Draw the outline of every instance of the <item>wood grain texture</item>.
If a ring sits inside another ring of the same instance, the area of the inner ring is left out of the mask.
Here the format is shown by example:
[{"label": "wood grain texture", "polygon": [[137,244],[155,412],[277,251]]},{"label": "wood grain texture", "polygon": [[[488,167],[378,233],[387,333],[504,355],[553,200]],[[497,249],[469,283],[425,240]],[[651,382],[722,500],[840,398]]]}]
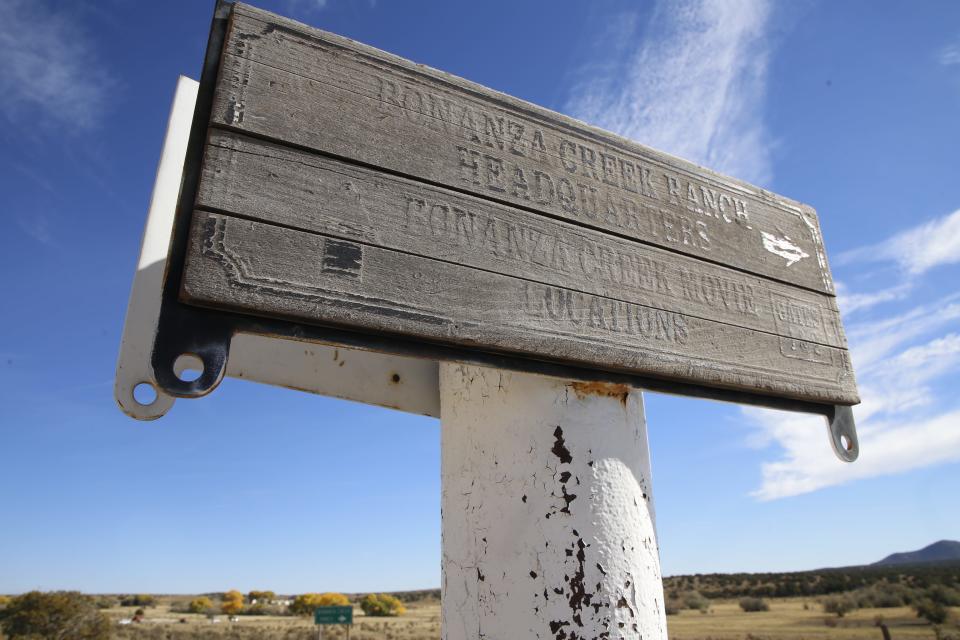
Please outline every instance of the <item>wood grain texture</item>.
[{"label": "wood grain texture", "polygon": [[816,216],[811,208],[541,108],[348,40],[240,4],[234,6],[214,97],[180,295],[189,304],[508,355],[821,403],[856,404],[859,400]]},{"label": "wood grain texture", "polygon": [[809,207],[508,96],[345,39],[241,4],[235,7],[210,122],[290,144],[318,150],[535,211],[820,292],[834,293],[816,215]]},{"label": "wood grain texture", "polygon": [[583,227],[540,216],[513,207],[229,132],[212,131],[196,205],[302,230],[311,231],[579,291],[830,346],[846,348],[834,297],[786,285]]},{"label": "wood grain texture", "polygon": [[329,324],[576,364],[693,382],[716,387],[759,392],[819,402],[849,404],[858,401],[848,356],[845,350],[513,277],[362,243],[198,210],[194,215],[182,293],[188,302],[294,320]]}]

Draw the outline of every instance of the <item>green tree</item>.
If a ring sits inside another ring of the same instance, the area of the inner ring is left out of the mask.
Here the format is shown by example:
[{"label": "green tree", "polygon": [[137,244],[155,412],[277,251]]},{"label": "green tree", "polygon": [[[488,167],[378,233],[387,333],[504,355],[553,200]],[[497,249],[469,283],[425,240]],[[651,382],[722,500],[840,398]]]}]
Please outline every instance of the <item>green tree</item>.
[{"label": "green tree", "polygon": [[188,606],[188,610],[192,613],[205,613],[213,609],[214,605],[211,599],[205,596],[201,596],[191,600]]},{"label": "green tree", "polygon": [[289,607],[290,612],[296,615],[311,616],[316,608],[326,606],[350,606],[350,601],[344,594],[328,592],[326,593],[309,593],[296,596],[293,603]]},{"label": "green tree", "polygon": [[369,594],[360,600],[360,607],[367,616],[397,616],[402,615],[407,611],[400,600],[393,596],[386,594]]},{"label": "green tree", "polygon": [[45,592],[34,591],[13,598],[0,615],[0,624],[8,638],[15,640],[19,638],[27,639],[58,640],[109,640],[111,627],[108,617],[99,611],[93,599],[78,592]]},{"label": "green tree", "polygon": [[856,609],[856,603],[850,596],[845,595],[841,596],[832,596],[825,598],[822,603],[824,612],[836,614],[838,617],[842,617],[847,613]]},{"label": "green tree", "polygon": [[914,603],[913,606],[917,613],[918,617],[925,619],[932,624],[941,624],[947,621],[949,614],[947,607],[942,603],[930,598],[921,598]]}]

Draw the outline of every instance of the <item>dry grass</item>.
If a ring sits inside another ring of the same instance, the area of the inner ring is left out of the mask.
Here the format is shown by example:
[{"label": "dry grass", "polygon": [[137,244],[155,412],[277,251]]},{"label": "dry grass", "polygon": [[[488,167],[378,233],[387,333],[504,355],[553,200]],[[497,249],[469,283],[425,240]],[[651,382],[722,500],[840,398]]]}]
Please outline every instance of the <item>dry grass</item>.
[{"label": "dry grass", "polygon": [[[881,616],[888,625],[894,640],[934,640],[933,627],[916,618],[911,609],[904,607],[892,609],[864,609],[853,612],[840,619],[825,614],[813,598],[769,599],[771,610],[767,612],[743,613],[736,601],[713,601],[709,613],[687,610],[668,618],[670,640],[881,640],[881,633],[874,623],[876,616]],[[173,598],[161,597],[158,606],[147,609],[143,624],[116,625],[114,636],[117,640],[197,640],[201,638],[243,640],[316,640],[317,629],[308,618],[270,616],[241,616],[238,622],[229,622],[226,616],[219,616],[219,623],[212,623],[204,615],[172,613],[170,608]],[[366,618],[358,608],[350,634],[351,640],[436,640],[440,638],[440,602],[432,601],[408,603],[408,613],[398,618]],[[324,640],[345,640],[344,628],[331,626],[324,629]],[[104,611],[114,620],[131,617],[134,607],[117,608]],[[944,626],[944,633],[960,639],[960,629],[952,624]],[[960,610],[953,609],[954,620],[960,620]],[[838,624],[832,627],[824,623],[827,619]]]},{"label": "dry grass", "polygon": [[[669,637],[673,640],[742,640],[750,638],[754,640],[815,640],[820,638],[834,640],[881,640],[881,630],[875,626],[875,618],[880,615],[889,628],[893,640],[935,639],[933,628],[924,621],[917,618],[913,610],[907,607],[880,609],[862,609],[852,612],[841,618],[824,614],[820,605],[811,598],[769,599],[770,611],[746,613],[741,610],[737,601],[712,601],[709,613],[703,614],[698,611],[686,610],[668,618]],[[956,628],[945,628],[946,633],[960,634]],[[835,627],[828,626],[824,621],[837,622]]]},{"label": "dry grass", "polygon": [[[118,625],[113,637],[120,640],[196,640],[201,638],[243,640],[317,640],[317,628],[309,618],[278,616],[240,616],[238,622],[229,622],[227,616],[218,616],[219,623],[212,623],[205,615],[172,613],[163,598],[157,607],[145,609],[145,619],[141,624]],[[395,618],[367,618],[357,607],[354,611],[354,624],[350,631],[350,640],[437,640],[440,636],[440,605],[435,602],[408,603],[406,615]],[[325,626],[323,640],[345,640],[345,628],[339,626]],[[107,614],[115,620],[131,616],[134,608],[106,609]]]}]

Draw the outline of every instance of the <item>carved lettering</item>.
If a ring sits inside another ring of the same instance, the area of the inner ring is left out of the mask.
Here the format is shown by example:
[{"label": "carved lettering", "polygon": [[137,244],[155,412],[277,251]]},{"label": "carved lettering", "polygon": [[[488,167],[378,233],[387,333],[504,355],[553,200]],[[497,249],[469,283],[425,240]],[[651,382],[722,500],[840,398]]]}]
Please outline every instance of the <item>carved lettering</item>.
[{"label": "carved lettering", "polygon": [[485,144],[492,149],[494,145],[502,151],[504,148],[504,118],[500,117],[496,117],[483,113]]},{"label": "carved lettering", "polygon": [[469,182],[476,185],[480,185],[480,153],[471,150],[464,147],[458,146],[457,148],[459,159],[460,177],[462,181]]},{"label": "carved lettering", "polygon": [[499,192],[506,191],[503,174],[504,172],[504,162],[498,158],[484,154],[484,166],[486,170],[486,178],[485,185],[488,189]]},{"label": "carved lettering", "polygon": [[780,295],[774,294],[771,297],[773,313],[779,333],[807,340],[822,339],[825,333],[825,328],[820,309],[810,306],[792,298]]},{"label": "carved lettering", "polygon": [[686,319],[682,314],[638,305],[626,302],[535,283],[526,283],[524,287],[525,309],[530,316],[557,324],[560,328],[575,329],[586,327],[614,334],[628,334],[640,337],[652,342],[666,342],[685,345],[689,336],[689,326]]},{"label": "carved lettering", "polygon": [[744,315],[757,316],[755,293],[752,286],[708,273],[699,272],[684,268],[679,268],[680,293],[686,299],[708,306],[738,312]]},{"label": "carved lettering", "polygon": [[604,149],[598,149],[566,137],[554,138],[554,159],[549,162],[547,145],[543,131],[504,114],[484,111],[473,105],[461,104],[452,98],[377,76],[378,97],[385,103],[403,110],[409,117],[430,120],[429,126],[449,132],[452,124],[459,123],[459,133],[470,141],[496,152],[504,152],[518,159],[536,156],[543,169],[510,164],[505,159],[457,146],[460,177],[464,182],[521,199],[547,205],[558,205],[566,212],[632,231],[648,228],[653,237],[666,239],[669,243],[709,251],[711,243],[709,223],[672,213],[663,212],[644,226],[638,223],[635,214],[643,208],[625,198],[624,208],[630,213],[620,214],[621,203],[614,201],[609,193],[589,184],[565,179],[546,170],[552,164],[584,179],[619,189],[626,194],[638,194],[657,201],[663,200],[714,221],[733,222],[751,230],[746,200],[732,193],[667,172],[661,173],[663,193],[656,187],[652,168]]}]

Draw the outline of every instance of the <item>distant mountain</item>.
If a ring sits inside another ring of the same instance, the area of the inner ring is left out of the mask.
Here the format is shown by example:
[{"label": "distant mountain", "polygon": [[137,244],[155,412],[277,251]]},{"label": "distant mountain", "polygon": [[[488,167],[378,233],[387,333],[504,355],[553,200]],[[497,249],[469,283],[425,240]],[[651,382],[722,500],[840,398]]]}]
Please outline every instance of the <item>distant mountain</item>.
[{"label": "distant mountain", "polygon": [[915,551],[895,553],[873,564],[872,566],[884,566],[956,561],[960,561],[960,541],[942,540]]}]

